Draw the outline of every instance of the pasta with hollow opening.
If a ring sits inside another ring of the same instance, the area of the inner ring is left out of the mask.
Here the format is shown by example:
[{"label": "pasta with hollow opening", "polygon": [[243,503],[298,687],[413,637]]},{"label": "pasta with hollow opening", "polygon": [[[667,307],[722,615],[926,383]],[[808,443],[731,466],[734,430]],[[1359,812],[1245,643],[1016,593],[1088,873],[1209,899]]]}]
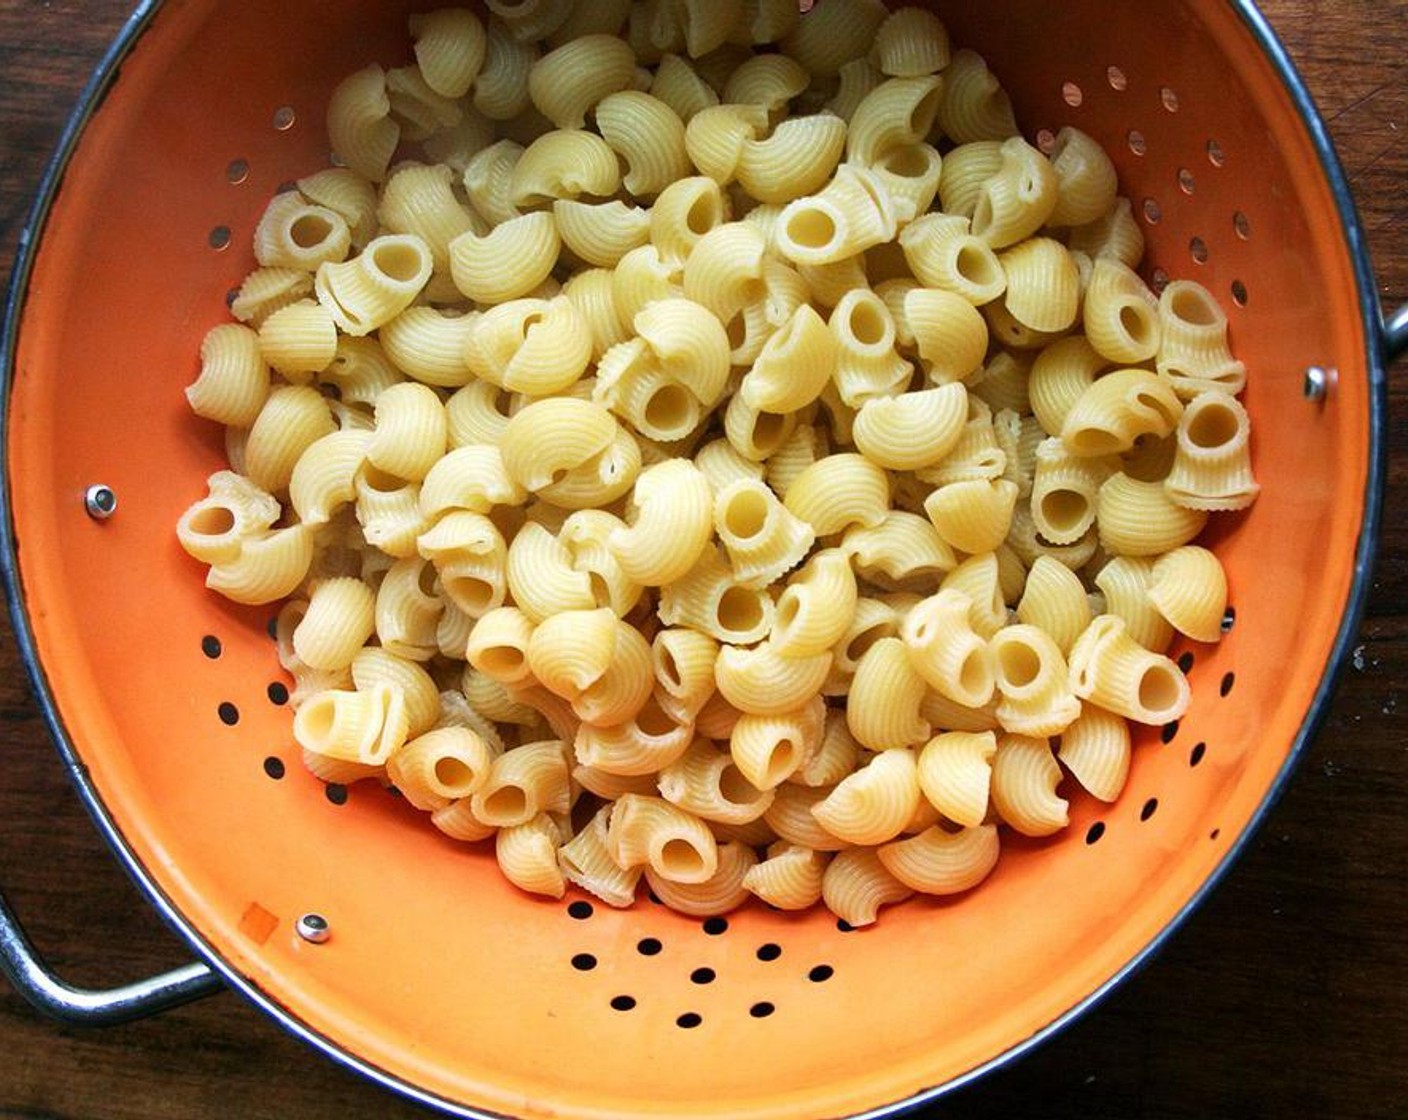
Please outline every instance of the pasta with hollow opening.
[{"label": "pasta with hollow opening", "polygon": [[979,885],[1000,857],[1003,830],[1049,836],[1075,815],[1057,787],[1064,765],[1088,797],[1115,798],[1135,765],[1128,722],[1167,722],[1187,710],[1188,681],[1164,653],[1176,634],[1218,640],[1228,574],[1195,536],[1215,514],[1256,498],[1239,362],[1222,311],[1204,286],[1174,278],[1156,298],[1139,273],[1144,240],[1108,157],[1085,131],[1064,127],[1044,152],[1020,135],[1001,79],[926,8],[824,0],[806,14],[781,0],[490,0],[488,18],[450,8],[411,17],[412,65],[366,66],[334,91],[328,121],[338,165],[292,180],[251,222],[256,267],[230,301],[234,323],[207,333],[188,397],[194,412],[222,425],[229,464],[181,518],[177,537],[217,593],[250,604],[291,596],[275,626],[302,757],[321,781],[389,781],[449,839],[492,842],[498,869],[520,889],[559,898],[570,888],[628,907],[643,877],[662,903],[690,914],[719,914],[754,896],[788,910],[821,901],[856,926],[915,891],[950,895]]}]

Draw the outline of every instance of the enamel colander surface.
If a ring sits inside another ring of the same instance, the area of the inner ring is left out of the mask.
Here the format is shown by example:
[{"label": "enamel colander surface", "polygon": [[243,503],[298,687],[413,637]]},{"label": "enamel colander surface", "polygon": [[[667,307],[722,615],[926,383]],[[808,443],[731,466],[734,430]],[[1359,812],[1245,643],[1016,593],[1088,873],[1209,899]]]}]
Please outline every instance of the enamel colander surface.
[{"label": "enamel colander surface", "polygon": [[[560,902],[529,898],[502,881],[491,854],[447,841],[406,805],[377,786],[324,787],[300,766],[265,609],[239,609],[208,593],[172,528],[224,459],[218,432],[190,416],[180,390],[195,377],[199,342],[253,262],[249,240],[259,213],[278,185],[327,164],[323,109],[337,79],[372,59],[395,64],[407,55],[404,3],[186,0],[140,11],[126,33],[131,46],[77,138],[12,300],[6,454],[15,619],[57,736],[109,836],[161,908],[228,981],[315,1044],[399,1090],[462,1113],[619,1118],[650,1116],[821,1117],[881,1110],[962,1080],[1056,1027],[1140,961],[1218,875],[1274,795],[1315,721],[1358,610],[1377,512],[1382,344],[1353,217],[1328,148],[1256,14],[1229,3],[934,5],[958,43],[979,49],[1010,91],[1028,137],[1076,124],[1106,145],[1148,238],[1147,277],[1200,279],[1229,309],[1233,348],[1246,363],[1259,501],[1247,514],[1214,518],[1214,542],[1228,570],[1234,616],[1220,645],[1178,645],[1195,690],[1181,723],[1140,733],[1128,788],[1113,807],[1074,796],[1071,828],[1046,842],[1006,835],[999,868],[979,890],[952,900],[918,898],[883,912],[876,927],[850,932],[821,910],[798,917],[751,905],[723,919],[689,920],[645,899],[620,913],[573,892]],[[110,486],[119,508],[106,520],[84,512],[91,485]],[[333,935],[315,944],[295,928],[305,913],[323,915]],[[1302,388],[1308,366],[1327,371],[1330,393],[1309,401]]]}]

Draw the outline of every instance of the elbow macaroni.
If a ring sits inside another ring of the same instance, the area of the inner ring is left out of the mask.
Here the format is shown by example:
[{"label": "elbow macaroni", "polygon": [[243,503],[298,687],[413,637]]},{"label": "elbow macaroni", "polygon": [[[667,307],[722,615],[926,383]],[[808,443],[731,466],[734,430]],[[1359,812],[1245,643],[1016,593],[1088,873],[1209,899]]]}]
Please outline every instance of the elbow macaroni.
[{"label": "elbow macaroni", "polygon": [[[559,898],[570,887],[628,907],[643,877],[663,903],[690,915],[721,914],[753,895],[786,910],[823,902],[856,926],[915,891],[943,895],[975,888],[999,860],[1002,829],[1049,836],[1071,817],[1056,787],[1064,764],[1089,797],[1117,798],[1136,756],[1128,722],[1165,723],[1188,708],[1188,682],[1164,652],[1175,636],[1218,641],[1229,576],[1196,536],[1216,511],[1245,508],[1256,496],[1243,385],[1224,312],[1201,284],[1173,279],[1156,297],[1137,274],[1144,241],[1107,155],[1086,132],[1063,127],[1045,155],[1020,136],[1002,83],[925,8],[824,0],[806,15],[785,0],[488,1],[489,18],[455,7],[411,16],[412,66],[365,66],[332,91],[327,124],[337,163],[271,199],[253,230],[255,268],[230,302],[235,322],[207,332],[187,398],[196,415],[223,425],[230,464],[181,518],[176,535],[216,593],[250,605],[292,598],[278,615],[278,659],[293,676],[294,738],[318,779],[391,782],[449,838],[493,842],[498,868],[520,889]],[[582,792],[608,804],[574,813]]]}]

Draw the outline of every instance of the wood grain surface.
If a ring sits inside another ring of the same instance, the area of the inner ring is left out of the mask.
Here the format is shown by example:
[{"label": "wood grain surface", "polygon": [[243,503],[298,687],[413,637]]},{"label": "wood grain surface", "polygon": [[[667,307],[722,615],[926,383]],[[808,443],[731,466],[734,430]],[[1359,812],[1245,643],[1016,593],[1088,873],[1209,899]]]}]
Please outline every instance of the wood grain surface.
[{"label": "wood grain surface", "polygon": [[[1389,491],[1379,563],[1354,665],[1341,682],[1331,715],[1296,779],[1238,867],[1155,961],[1092,1013],[1027,1057],[924,1113],[933,1117],[1408,1117],[1408,811],[1408,493],[1408,405],[1401,366],[1391,378]],[[66,1029],[43,1020],[0,984],[0,1116],[85,1120],[227,1117],[322,1120],[425,1115],[307,1050],[238,998],[227,994],[135,1025],[98,1031]],[[51,964],[72,981],[101,986],[183,963],[186,954],[120,872],[67,785],[31,700],[9,628],[0,624],[0,885]],[[1367,0],[1267,0],[1264,9],[1307,80],[1333,134],[1366,225],[1381,297],[1387,307],[1408,299],[1408,3]],[[128,12],[126,0],[0,0],[0,274],[7,274],[34,188],[78,91]]]}]

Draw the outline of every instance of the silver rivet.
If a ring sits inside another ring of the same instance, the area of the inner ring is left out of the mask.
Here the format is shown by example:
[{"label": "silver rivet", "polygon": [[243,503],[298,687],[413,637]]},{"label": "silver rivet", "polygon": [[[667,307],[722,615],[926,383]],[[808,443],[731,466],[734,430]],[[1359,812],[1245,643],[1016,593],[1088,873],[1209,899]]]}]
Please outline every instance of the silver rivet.
[{"label": "silver rivet", "polygon": [[90,517],[99,520],[104,520],[111,517],[115,513],[117,506],[117,498],[115,493],[110,487],[100,484],[96,484],[87,488],[84,495],[84,503],[86,511]]},{"label": "silver rivet", "polygon": [[298,920],[296,928],[299,936],[310,943],[319,944],[326,942],[331,936],[330,926],[326,918],[319,914],[310,912],[301,916]]},{"label": "silver rivet", "polygon": [[1305,371],[1303,383],[1303,394],[1306,399],[1315,402],[1323,401],[1328,394],[1332,385],[1334,377],[1333,371],[1320,366],[1310,366]]}]

